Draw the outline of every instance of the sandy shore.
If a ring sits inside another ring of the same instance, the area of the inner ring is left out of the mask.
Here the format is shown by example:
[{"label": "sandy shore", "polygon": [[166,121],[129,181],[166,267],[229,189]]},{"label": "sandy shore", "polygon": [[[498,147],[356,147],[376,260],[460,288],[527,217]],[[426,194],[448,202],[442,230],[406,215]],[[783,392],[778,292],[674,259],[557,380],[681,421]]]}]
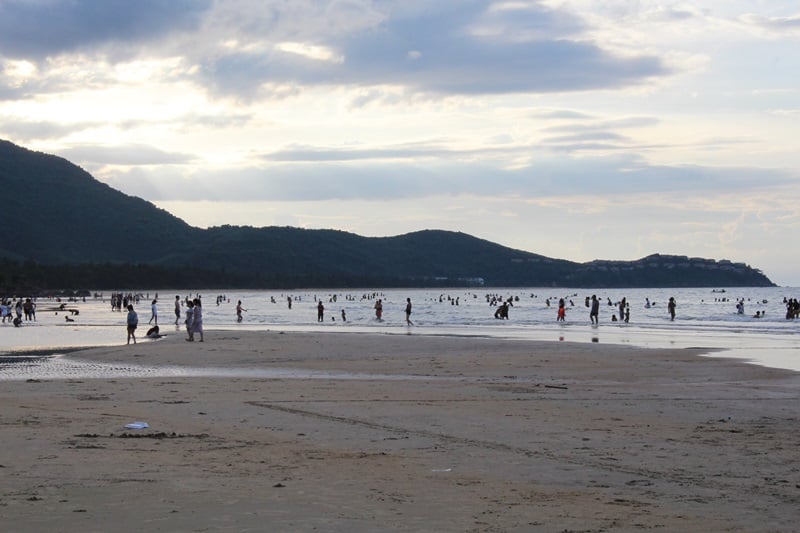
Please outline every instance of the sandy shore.
[{"label": "sandy shore", "polygon": [[[209,378],[188,377],[14,381],[1,383],[0,531],[19,531],[681,531],[798,531],[800,522],[800,375],[724,359],[701,357],[693,350],[647,350],[597,344],[540,343],[405,335],[318,334],[237,332],[207,332],[205,343],[187,343],[177,334],[155,342],[74,352],[68,357],[123,364],[241,368],[241,377]],[[248,376],[248,369],[295,369],[298,377]],[[149,430],[126,430],[124,425],[146,420]]]}]

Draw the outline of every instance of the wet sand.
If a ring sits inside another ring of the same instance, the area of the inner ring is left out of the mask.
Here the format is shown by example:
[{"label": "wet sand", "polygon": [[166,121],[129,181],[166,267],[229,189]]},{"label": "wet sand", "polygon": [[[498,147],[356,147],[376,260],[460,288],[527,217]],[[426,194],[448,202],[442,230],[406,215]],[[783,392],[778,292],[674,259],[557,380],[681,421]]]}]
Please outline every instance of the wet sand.
[{"label": "wet sand", "polygon": [[[327,333],[207,332],[205,343],[187,343],[180,334],[134,346],[103,347],[71,353],[68,358],[109,365],[234,369],[236,374],[219,377],[153,376],[22,380],[0,382],[0,425],[3,437],[0,459],[0,529],[4,531],[618,531],[797,531],[800,514],[800,374],[700,356],[698,350],[648,350],[599,344],[554,343],[467,338]],[[127,430],[125,424],[145,420],[149,429]]]}]

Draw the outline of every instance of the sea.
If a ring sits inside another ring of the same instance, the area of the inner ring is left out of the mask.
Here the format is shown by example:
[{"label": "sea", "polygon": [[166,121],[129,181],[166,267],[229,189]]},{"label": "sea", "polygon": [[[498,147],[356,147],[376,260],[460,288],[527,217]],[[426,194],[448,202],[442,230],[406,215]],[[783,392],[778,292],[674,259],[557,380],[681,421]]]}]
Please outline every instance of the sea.
[{"label": "sea", "polygon": [[[800,371],[800,319],[786,319],[786,299],[800,298],[800,287],[642,289],[490,288],[471,287],[438,289],[331,289],[243,291],[202,290],[194,291],[119,291],[140,295],[135,307],[139,315],[138,337],[143,337],[149,326],[152,300],[156,298],[161,335],[183,335],[182,323],[175,327],[174,302],[177,295],[182,303],[188,297],[202,299],[206,342],[213,342],[215,331],[233,330],[372,333],[394,335],[472,336],[489,338],[626,345],[644,348],[708,348],[708,357],[732,357],[763,366]],[[80,299],[37,298],[36,321],[26,321],[18,328],[7,322],[0,325],[0,381],[12,374],[31,357],[58,357],[74,348],[124,344],[126,340],[126,313],[111,310],[111,295],[118,291],[104,290]],[[586,300],[595,294],[601,302],[598,326],[591,325]],[[508,319],[495,319],[496,304],[511,299]],[[565,322],[556,322],[558,300],[564,297],[567,309]],[[620,320],[618,304],[625,297],[630,309],[629,321]],[[671,320],[666,305],[671,296],[677,303],[675,320]],[[381,298],[384,313],[381,321],[375,318],[374,304]],[[412,303],[411,325],[406,324],[405,308],[408,297]],[[235,308],[240,300],[244,309],[242,321],[238,323]],[[317,305],[321,301],[324,307],[324,319],[318,322]],[[36,377],[35,369],[24,376]],[[736,308],[741,301],[743,312]]]}]

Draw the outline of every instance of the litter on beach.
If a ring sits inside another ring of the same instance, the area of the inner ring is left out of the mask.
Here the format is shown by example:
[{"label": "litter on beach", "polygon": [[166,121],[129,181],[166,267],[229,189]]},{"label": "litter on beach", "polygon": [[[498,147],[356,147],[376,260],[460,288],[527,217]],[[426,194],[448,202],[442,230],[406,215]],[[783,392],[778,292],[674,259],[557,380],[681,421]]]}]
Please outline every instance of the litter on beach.
[{"label": "litter on beach", "polygon": [[127,429],[144,429],[149,428],[149,424],[145,422],[134,422],[125,425],[126,430]]}]

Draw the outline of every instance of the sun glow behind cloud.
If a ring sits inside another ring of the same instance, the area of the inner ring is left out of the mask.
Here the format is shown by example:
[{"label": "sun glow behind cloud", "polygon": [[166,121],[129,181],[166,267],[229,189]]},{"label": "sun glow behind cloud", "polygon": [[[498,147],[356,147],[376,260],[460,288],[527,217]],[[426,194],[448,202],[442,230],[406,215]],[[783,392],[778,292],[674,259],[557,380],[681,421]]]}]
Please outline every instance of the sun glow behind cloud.
[{"label": "sun glow behind cloud", "polygon": [[314,45],[306,43],[288,42],[277,43],[275,48],[281,51],[299,55],[303,57],[319,61],[338,63],[343,63],[345,59],[327,47]]}]

